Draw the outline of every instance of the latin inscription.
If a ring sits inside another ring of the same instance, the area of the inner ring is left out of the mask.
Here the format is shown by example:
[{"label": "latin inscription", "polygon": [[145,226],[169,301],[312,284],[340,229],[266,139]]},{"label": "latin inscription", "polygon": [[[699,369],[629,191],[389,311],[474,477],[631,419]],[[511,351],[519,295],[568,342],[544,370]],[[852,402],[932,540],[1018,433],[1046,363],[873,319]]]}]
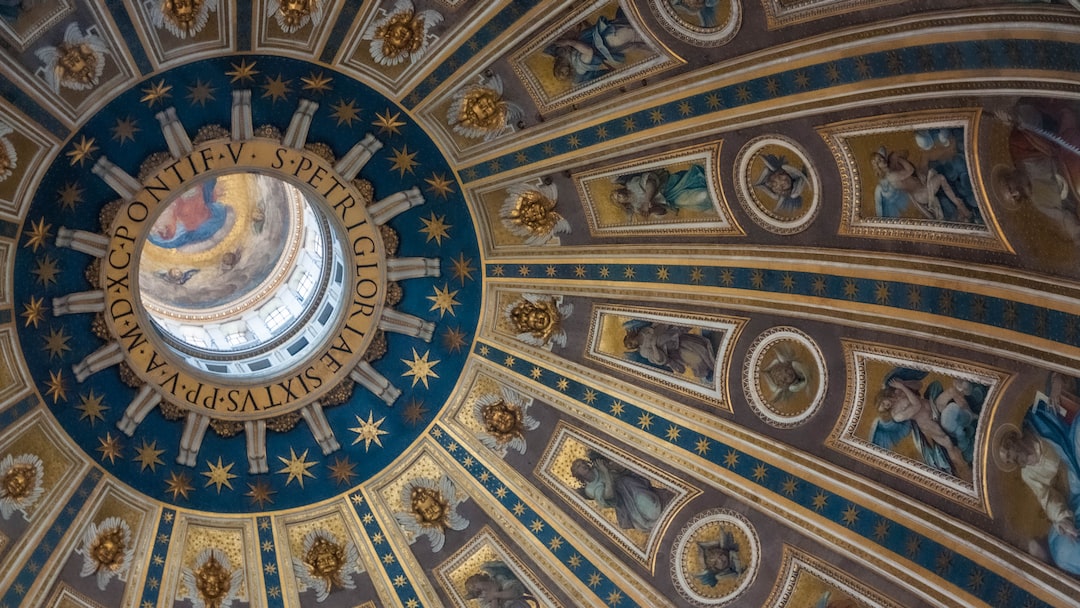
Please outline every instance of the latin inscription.
[{"label": "latin inscription", "polygon": [[[144,183],[145,188],[130,200],[115,222],[111,242],[103,264],[107,319],[126,354],[129,365],[144,381],[156,385],[172,402],[220,418],[261,418],[298,409],[332,388],[360,362],[381,311],[385,280],[385,264],[377,229],[366,210],[362,195],[350,184],[342,179],[323,159],[305,151],[283,147],[274,142],[250,141],[208,144],[166,166]],[[132,286],[137,272],[135,256],[142,235],[147,233],[157,207],[168,202],[173,193],[183,191],[205,172],[254,171],[278,175],[307,185],[321,196],[329,212],[345,231],[352,259],[350,299],[337,332],[309,362],[284,377],[277,377],[263,385],[238,387],[192,374],[189,367],[151,338],[154,331],[142,316]]]}]

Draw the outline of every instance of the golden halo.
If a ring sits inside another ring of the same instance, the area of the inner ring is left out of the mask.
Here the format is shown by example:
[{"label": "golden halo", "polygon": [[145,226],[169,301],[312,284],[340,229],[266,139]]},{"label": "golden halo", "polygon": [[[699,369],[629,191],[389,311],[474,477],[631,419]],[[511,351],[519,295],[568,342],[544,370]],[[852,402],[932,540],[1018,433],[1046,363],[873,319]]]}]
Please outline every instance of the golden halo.
[{"label": "golden halo", "polygon": [[993,434],[989,448],[995,464],[1002,472],[1008,473],[1014,471],[1018,466],[1014,463],[1006,463],[1002,461],[998,448],[1006,435],[1014,433],[1020,435],[1022,432],[1016,424],[1012,423],[1005,423],[998,427]]}]

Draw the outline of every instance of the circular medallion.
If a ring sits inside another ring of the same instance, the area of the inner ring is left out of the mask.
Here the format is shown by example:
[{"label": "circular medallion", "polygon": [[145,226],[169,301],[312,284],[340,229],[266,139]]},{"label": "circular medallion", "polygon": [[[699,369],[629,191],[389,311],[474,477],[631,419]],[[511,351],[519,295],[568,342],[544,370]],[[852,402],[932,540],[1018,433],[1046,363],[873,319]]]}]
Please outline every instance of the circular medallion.
[{"label": "circular medallion", "polygon": [[750,346],[743,370],[743,390],[752,409],[767,423],[778,428],[789,428],[801,425],[813,415],[823,403],[827,384],[827,374],[822,353],[814,341],[805,333],[793,327],[775,327],[761,334]]},{"label": "circular medallion", "polygon": [[748,588],[755,578],[760,564],[760,542],[749,521],[739,513],[725,509],[713,509],[697,515],[682,530],[673,547],[671,566],[673,579],[680,594],[695,606],[720,606],[728,604]]},{"label": "circular medallion", "polygon": [[[141,493],[180,507],[223,512],[258,512],[306,505],[348,491],[387,465],[412,443],[453,391],[475,333],[480,307],[479,248],[460,188],[437,146],[398,105],[363,84],[319,65],[281,57],[247,56],[240,68],[227,58],[200,61],[152,75],[146,85],[119,94],[73,133],[45,172],[29,210],[14,268],[28,279],[16,282],[13,295],[27,313],[18,333],[41,398],[91,460]],[[251,69],[270,75],[262,87]]]},{"label": "circular medallion", "polygon": [[777,234],[794,234],[806,229],[817,216],[820,205],[820,181],[804,150],[796,142],[779,135],[767,135],[752,140],[743,147],[735,162],[735,180],[740,203],[754,221],[764,229]]}]

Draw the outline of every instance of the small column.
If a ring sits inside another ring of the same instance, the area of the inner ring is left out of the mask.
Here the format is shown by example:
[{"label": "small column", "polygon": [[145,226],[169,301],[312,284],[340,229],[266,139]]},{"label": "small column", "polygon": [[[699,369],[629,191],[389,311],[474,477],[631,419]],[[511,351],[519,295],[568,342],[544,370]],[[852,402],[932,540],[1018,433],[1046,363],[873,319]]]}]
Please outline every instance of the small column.
[{"label": "small column", "polygon": [[205,433],[210,421],[209,417],[191,412],[186,417],[177,459],[177,463],[186,466],[195,466],[197,456]]},{"label": "small column", "polygon": [[92,169],[93,173],[101,178],[116,192],[124,199],[131,199],[143,188],[136,178],[135,178],[119,167],[112,163],[103,155],[95,164]]},{"label": "small column", "polygon": [[419,338],[426,342],[430,342],[435,328],[435,324],[410,314],[398,311],[392,308],[385,308],[378,324],[379,328],[386,331]]},{"label": "small column", "polygon": [[268,473],[268,468],[266,448],[266,424],[265,420],[257,420],[244,422],[247,448],[247,455],[249,463],[249,473],[254,474]]},{"label": "small column", "polygon": [[347,180],[353,180],[374,154],[383,147],[383,144],[369,132],[362,140],[351,148],[335,165],[335,171]]},{"label": "small column", "polygon": [[439,277],[441,272],[438,258],[408,257],[401,258],[391,258],[387,260],[387,277],[389,281],[393,281],[429,277]]},{"label": "small column", "polygon": [[318,103],[307,99],[301,99],[283,138],[282,145],[295,149],[303,149],[306,141],[314,113],[320,105]]},{"label": "small column", "polygon": [[321,448],[324,455],[328,455],[331,453],[340,449],[340,445],[336,439],[329,423],[325,416],[323,409],[320,403],[316,401],[301,409],[300,412],[307,423],[314,437]]},{"label": "small column", "polygon": [[105,305],[105,290],[93,290],[91,291],[77,292],[53,298],[52,303],[52,310],[54,317],[68,314],[95,313],[104,311]]},{"label": "small column", "polygon": [[176,111],[174,107],[169,107],[155,115],[161,127],[162,132],[171,155],[177,159],[181,158],[189,154],[193,151],[193,146],[187,133],[177,116]]},{"label": "small column", "polygon": [[254,135],[251,101],[251,90],[234,90],[232,98],[232,113],[231,117],[232,137],[233,141],[244,141],[252,139]]},{"label": "small column", "polygon": [[97,233],[76,229],[71,229],[61,226],[58,230],[55,242],[56,246],[69,248],[96,257],[101,258],[105,256],[108,250],[109,240],[107,236]]},{"label": "small column", "polygon": [[413,188],[393,194],[372,204],[368,209],[374,222],[378,225],[383,225],[394,217],[425,202],[423,196],[418,187]]},{"label": "small column", "polygon": [[392,405],[401,393],[399,389],[392,384],[382,375],[367,362],[361,361],[350,374],[350,378],[362,386],[370,392],[382,400],[388,405]]},{"label": "small column", "polygon": [[118,428],[128,436],[132,436],[137,426],[143,421],[150,411],[160,403],[161,395],[148,384],[144,384],[125,410],[122,418],[117,424]]},{"label": "small column", "polygon": [[100,348],[96,351],[88,355],[80,362],[72,366],[72,368],[78,382],[83,382],[91,375],[97,372],[117,364],[123,360],[123,352],[121,346],[118,342],[112,342]]}]

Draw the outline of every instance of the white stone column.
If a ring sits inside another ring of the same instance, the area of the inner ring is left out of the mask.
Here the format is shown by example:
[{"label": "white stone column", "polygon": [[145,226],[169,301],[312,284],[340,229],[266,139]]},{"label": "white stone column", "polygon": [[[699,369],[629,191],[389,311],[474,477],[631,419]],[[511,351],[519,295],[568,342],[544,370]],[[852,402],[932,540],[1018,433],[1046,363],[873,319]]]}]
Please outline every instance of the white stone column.
[{"label": "white stone column", "polygon": [[392,258],[387,260],[387,277],[389,281],[393,281],[429,277],[439,277],[441,273],[438,258],[408,257]]},{"label": "white stone column", "polygon": [[101,178],[116,192],[124,199],[132,199],[143,187],[136,178],[132,176],[122,169],[109,161],[105,156],[101,156],[92,168],[93,173]]},{"label": "white stone column", "polygon": [[266,448],[266,424],[265,420],[257,420],[244,422],[247,451],[247,455],[249,464],[249,473],[254,474],[268,473],[268,468]]},{"label": "white stone column", "polygon": [[388,405],[392,405],[395,400],[400,396],[401,391],[369,364],[362,360],[351,373],[349,377],[362,386],[370,392],[382,400]]},{"label": "white stone column", "polygon": [[117,364],[123,360],[123,351],[121,345],[117,342],[110,342],[87,356],[80,362],[72,366],[72,368],[78,382],[82,382],[92,374]]},{"label": "white stone column", "polygon": [[105,290],[93,290],[91,291],[77,292],[53,298],[52,303],[52,310],[54,317],[68,314],[95,313],[104,311],[105,305]]},{"label": "white stone column", "polygon": [[295,149],[303,149],[312,121],[314,113],[320,105],[318,103],[307,99],[301,99],[283,138],[283,145]]},{"label": "white stone column", "polygon": [[232,139],[236,141],[244,141],[252,139],[254,135],[253,130],[253,123],[251,103],[251,90],[234,90],[232,97],[231,117]]},{"label": "white stone column", "polygon": [[105,256],[108,250],[109,242],[109,237],[98,233],[59,226],[55,242],[56,246],[69,248],[96,257],[101,258]]},{"label": "white stone column", "polygon": [[186,416],[183,432],[181,437],[177,463],[186,466],[195,466],[196,460],[201,444],[210,421],[209,417],[191,412]]},{"label": "white stone column", "polygon": [[174,107],[169,107],[155,115],[160,125],[162,132],[171,155],[177,159],[181,158],[189,154],[193,151],[193,146],[187,133],[177,116],[176,111]]},{"label": "white stone column", "polygon": [[425,202],[423,196],[418,187],[413,188],[393,194],[372,204],[368,209],[374,222],[378,225],[383,225],[394,217]]},{"label": "white stone column", "polygon": [[340,445],[336,439],[320,403],[316,401],[306,406],[299,411],[307,423],[314,437],[322,450],[323,454],[327,455],[340,449]]},{"label": "white stone column", "polygon": [[137,426],[143,421],[150,411],[160,403],[161,395],[149,384],[144,384],[125,410],[122,418],[117,424],[118,428],[128,436],[132,436]]},{"label": "white stone column", "polygon": [[435,324],[410,314],[398,311],[392,308],[384,308],[383,312],[378,324],[379,328],[386,331],[419,338],[426,342],[430,342],[435,328]]},{"label": "white stone column", "polygon": [[353,180],[374,154],[383,147],[383,143],[379,141],[369,132],[362,140],[351,148],[335,165],[335,171],[347,180]]}]

